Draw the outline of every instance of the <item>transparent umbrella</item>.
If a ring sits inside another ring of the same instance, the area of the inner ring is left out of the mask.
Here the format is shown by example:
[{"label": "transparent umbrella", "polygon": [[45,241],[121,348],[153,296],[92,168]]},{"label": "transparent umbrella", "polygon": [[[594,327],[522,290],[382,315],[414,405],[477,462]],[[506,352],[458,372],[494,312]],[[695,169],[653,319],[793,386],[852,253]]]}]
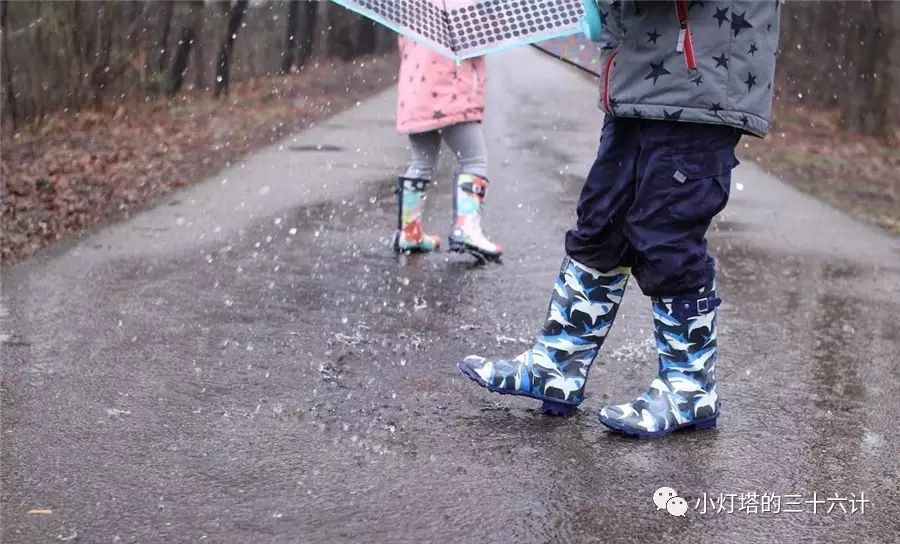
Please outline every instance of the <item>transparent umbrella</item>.
[{"label": "transparent umbrella", "polygon": [[579,21],[583,13],[582,0],[360,0],[332,0],[340,5],[357,12],[434,49],[447,57],[457,60],[483,55],[511,47],[574,34],[581,31]]},{"label": "transparent umbrella", "polygon": [[568,36],[555,38],[531,44],[536,48],[552,56],[570,64],[596,77],[601,77],[601,51],[608,45],[591,41],[581,33]]}]

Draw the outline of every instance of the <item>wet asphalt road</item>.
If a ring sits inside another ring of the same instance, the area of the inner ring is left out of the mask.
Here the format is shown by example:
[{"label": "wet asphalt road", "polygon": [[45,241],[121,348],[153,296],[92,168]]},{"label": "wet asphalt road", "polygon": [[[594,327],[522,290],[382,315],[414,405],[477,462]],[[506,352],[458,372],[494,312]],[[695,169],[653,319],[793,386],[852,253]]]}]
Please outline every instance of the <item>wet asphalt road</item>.
[{"label": "wet asphalt road", "polygon": [[[721,308],[719,380],[724,410],[717,430],[652,441],[625,439],[606,432],[595,420],[603,402],[627,400],[648,384],[655,371],[649,303],[632,284],[620,317],[590,377],[588,398],[574,417],[545,418],[534,401],[490,395],[459,374],[455,362],[468,353],[518,353],[541,323],[581,181],[594,155],[600,124],[593,85],[561,64],[524,49],[492,58],[488,123],[494,183],[489,192],[488,229],[508,250],[503,266],[475,267],[467,257],[442,254],[397,259],[387,249],[394,222],[393,179],[406,159],[405,142],[392,132],[393,95],[390,91],[180,193],[133,219],[3,271],[2,416],[2,542],[22,542],[664,542],[900,542],[900,439],[900,242],[769,178],[748,161],[736,171],[732,201],[710,237],[720,262]],[[693,508],[704,494],[719,501],[719,494],[768,493],[782,496],[782,513],[737,513],[703,513]],[[447,234],[451,188],[447,166],[428,203],[430,230]],[[692,506],[683,519],[656,510],[650,495],[663,484],[675,488]],[[865,513],[849,513],[849,502],[788,507],[788,501],[811,500],[814,491],[820,498],[866,494]]]}]

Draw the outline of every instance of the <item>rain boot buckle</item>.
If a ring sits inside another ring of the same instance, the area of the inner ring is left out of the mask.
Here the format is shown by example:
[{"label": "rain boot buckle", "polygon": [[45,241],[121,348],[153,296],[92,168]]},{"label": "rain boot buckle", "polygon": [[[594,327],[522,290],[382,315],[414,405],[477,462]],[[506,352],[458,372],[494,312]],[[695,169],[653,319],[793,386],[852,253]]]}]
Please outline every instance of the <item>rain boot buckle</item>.
[{"label": "rain boot buckle", "polygon": [[715,291],[712,291],[700,298],[692,297],[677,297],[672,300],[672,313],[681,319],[686,319],[695,317],[706,314],[716,309],[721,303],[721,299],[717,297]]}]

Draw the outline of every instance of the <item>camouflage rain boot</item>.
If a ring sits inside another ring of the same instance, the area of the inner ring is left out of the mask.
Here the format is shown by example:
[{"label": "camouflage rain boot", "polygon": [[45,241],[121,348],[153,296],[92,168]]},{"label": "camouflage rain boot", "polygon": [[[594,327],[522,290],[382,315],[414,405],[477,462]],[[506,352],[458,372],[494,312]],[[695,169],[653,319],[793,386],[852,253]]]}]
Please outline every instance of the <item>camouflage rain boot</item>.
[{"label": "camouflage rain boot", "polygon": [[481,218],[488,183],[487,179],[474,175],[462,173],[457,176],[454,197],[454,223],[452,232],[449,238],[449,251],[471,253],[481,260],[497,262],[501,259],[502,247],[488,240],[482,231]]},{"label": "camouflage rain boot", "polygon": [[395,235],[393,246],[396,252],[410,253],[415,252],[429,252],[439,248],[440,238],[426,234],[422,230],[421,218],[424,210],[425,191],[430,180],[399,177],[397,191],[399,204],[398,217],[398,230]]},{"label": "camouflage rain boot", "polygon": [[647,437],[661,437],[681,429],[704,429],[715,427],[719,411],[715,375],[716,349],[716,308],[721,302],[712,286],[692,296],[652,298],[657,349],[659,354],[659,374],[648,389],[631,403],[607,406],[601,410],[600,422],[610,428],[629,435]]},{"label": "camouflage rain boot", "polygon": [[512,360],[496,359],[489,360],[479,356],[468,356],[458,365],[461,371],[478,384],[495,393],[527,396],[543,401],[543,410],[553,415],[569,415],[582,402],[588,371],[611,327],[622,299],[629,275],[628,268],[617,268],[608,272],[601,272],[585,266],[568,257],[563,262],[554,287],[545,324],[533,346]]}]

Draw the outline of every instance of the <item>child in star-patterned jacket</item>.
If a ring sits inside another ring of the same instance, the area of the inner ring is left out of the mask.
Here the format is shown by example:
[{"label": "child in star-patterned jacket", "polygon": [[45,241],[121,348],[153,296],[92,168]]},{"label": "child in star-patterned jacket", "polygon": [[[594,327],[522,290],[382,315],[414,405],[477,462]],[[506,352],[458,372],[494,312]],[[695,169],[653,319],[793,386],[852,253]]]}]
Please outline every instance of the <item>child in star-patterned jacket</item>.
[{"label": "child in star-patterned jacket", "polygon": [[734,151],[742,134],[764,136],[768,130],[778,36],[780,2],[755,0],[646,2],[618,0],[600,0],[605,39],[600,105],[606,114],[599,150],[579,198],[576,227],[566,234],[566,258],[558,275],[545,325],[533,346],[513,359],[488,359],[471,355],[459,364],[464,374],[491,391],[528,396],[544,401],[544,410],[554,414],[570,414],[583,399],[587,373],[614,320],[630,274],[651,299],[659,359],[658,376],[635,401],[602,408],[599,421],[615,431],[641,436],[664,436],[676,430],[714,427],[719,413],[715,371],[717,350],[716,313],[720,302],[715,283],[715,261],[707,250],[706,233],[714,216],[724,208],[729,196],[731,171],[738,163]]},{"label": "child in star-patterned jacket", "polygon": [[412,156],[408,169],[398,182],[398,229],[394,239],[394,249],[398,252],[428,252],[439,248],[439,237],[423,233],[421,222],[427,185],[433,178],[442,142],[446,142],[458,159],[459,166],[454,189],[454,220],[449,240],[449,250],[457,252],[468,252],[483,260],[499,260],[503,248],[488,239],[482,231],[481,216],[488,183],[487,174],[487,147],[481,124],[485,100],[485,64],[483,58],[468,59],[457,63],[406,38],[399,38],[401,62],[398,84],[397,131],[409,135]]}]

